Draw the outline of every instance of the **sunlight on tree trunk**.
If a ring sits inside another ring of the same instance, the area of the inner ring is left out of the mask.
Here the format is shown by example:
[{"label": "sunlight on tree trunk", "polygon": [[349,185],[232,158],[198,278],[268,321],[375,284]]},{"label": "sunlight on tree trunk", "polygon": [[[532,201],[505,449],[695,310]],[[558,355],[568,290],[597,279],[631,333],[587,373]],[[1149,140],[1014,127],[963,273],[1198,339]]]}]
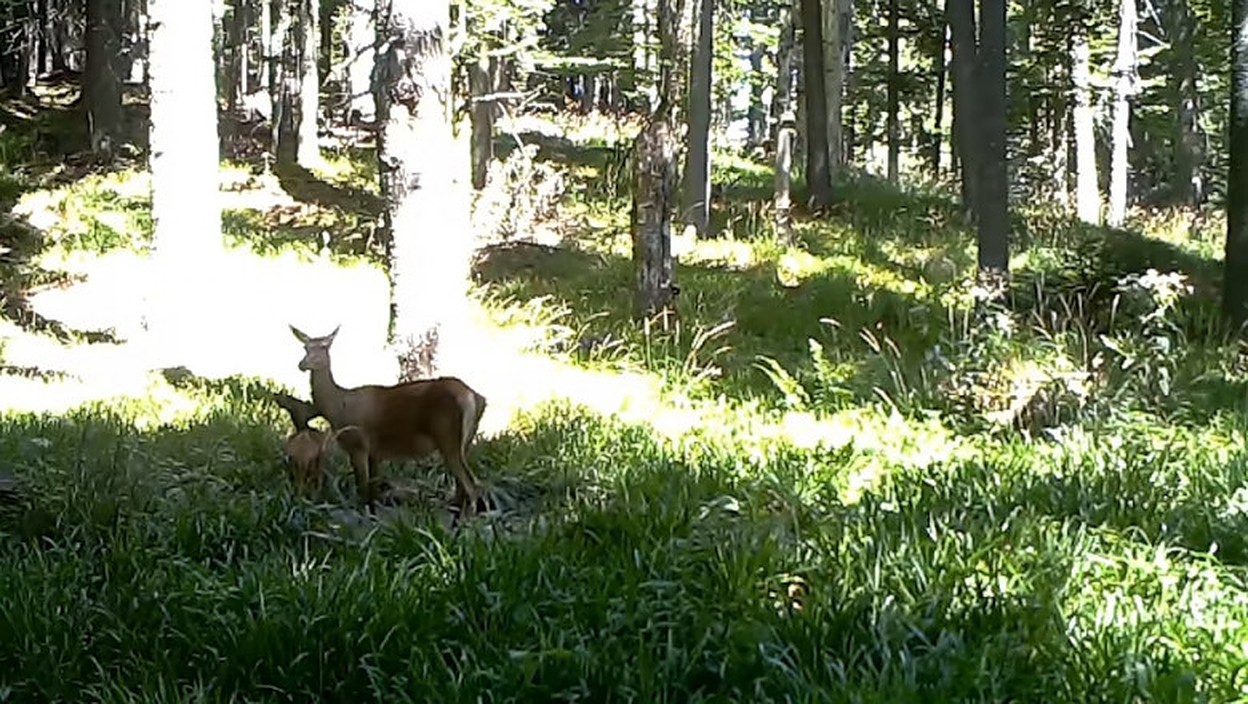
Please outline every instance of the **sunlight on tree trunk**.
[{"label": "sunlight on tree trunk", "polygon": [[1232,325],[1239,327],[1248,321],[1248,0],[1231,0],[1232,25],[1229,166],[1227,189],[1227,230],[1224,261],[1223,310]]},{"label": "sunlight on tree trunk", "polygon": [[[946,83],[948,71],[948,43],[949,39],[947,23],[942,23],[941,40],[933,58],[934,69],[933,70],[936,86],[933,110],[933,124],[929,155],[928,159],[933,176],[939,177],[942,169],[942,132],[944,128],[944,111],[946,99]],[[941,7],[947,6],[947,0]]]},{"label": "sunlight on tree trunk", "polygon": [[1113,107],[1109,198],[1107,222],[1110,226],[1121,227],[1125,221],[1129,172],[1131,101],[1137,90],[1137,13],[1135,0],[1120,0],[1119,27],[1117,53],[1113,71],[1115,78],[1115,98]]},{"label": "sunlight on tree trunk", "polygon": [[123,119],[121,96],[120,42],[122,25],[122,0],[87,0],[87,15],[86,59],[83,80],[84,101],[87,109],[88,125],[93,153],[106,159],[111,158],[122,137]]},{"label": "sunlight on tree trunk", "polygon": [[457,333],[455,327],[464,318],[471,246],[463,184],[468,160],[454,141],[451,121],[451,57],[448,51],[449,4],[443,0],[389,0],[378,7],[378,33],[381,44],[373,77],[379,127],[378,165],[388,224],[395,314],[393,340],[401,357],[404,379],[427,377],[439,369],[439,355]]},{"label": "sunlight on tree trunk", "polygon": [[319,112],[319,71],[318,54],[320,34],[318,25],[320,12],[320,0],[299,0],[299,15],[298,22],[300,30],[296,35],[299,42],[297,49],[299,65],[298,137],[297,160],[300,165],[306,168],[318,165],[321,161],[318,132]]},{"label": "sunlight on tree trunk", "polygon": [[777,72],[771,110],[771,116],[775,121],[770,138],[776,139],[775,132],[783,115],[794,110],[793,92],[796,45],[795,46],[794,5],[789,2],[784,2],[777,9],[779,16],[779,35],[777,43],[776,58]]},{"label": "sunlight on tree trunk", "polygon": [[222,250],[218,176],[218,152],[216,92],[212,42],[213,23],[209,3],[186,4],[183,0],[151,0],[150,131],[151,208],[153,224],[155,280],[149,294],[148,329],[171,341],[204,323],[196,311],[202,311],[216,282],[211,279]]},{"label": "sunlight on tree trunk", "polygon": [[697,26],[695,33],[695,50],[692,57],[688,97],[688,125],[683,182],[684,196],[681,219],[693,227],[698,236],[708,236],[710,227],[711,171],[710,138],[711,122],[713,43],[713,18],[714,0],[688,0],[696,3]]},{"label": "sunlight on tree trunk", "polygon": [[1096,154],[1090,66],[1090,53],[1086,28],[1081,24],[1073,30],[1071,63],[1075,103],[1073,110],[1073,124],[1076,158],[1076,210],[1078,218],[1083,222],[1096,225],[1100,223],[1101,207]]}]

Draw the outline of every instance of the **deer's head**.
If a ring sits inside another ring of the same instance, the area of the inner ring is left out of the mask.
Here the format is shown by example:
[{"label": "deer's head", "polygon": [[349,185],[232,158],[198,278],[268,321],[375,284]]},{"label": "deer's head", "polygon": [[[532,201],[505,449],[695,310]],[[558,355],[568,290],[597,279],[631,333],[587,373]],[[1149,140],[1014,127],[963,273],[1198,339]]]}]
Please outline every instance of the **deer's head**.
[{"label": "deer's head", "polygon": [[304,346],[305,354],[298,366],[301,371],[311,371],[328,369],[330,365],[329,349],[340,327],[338,326],[326,336],[316,337],[309,336],[291,325],[291,330],[294,335]]}]

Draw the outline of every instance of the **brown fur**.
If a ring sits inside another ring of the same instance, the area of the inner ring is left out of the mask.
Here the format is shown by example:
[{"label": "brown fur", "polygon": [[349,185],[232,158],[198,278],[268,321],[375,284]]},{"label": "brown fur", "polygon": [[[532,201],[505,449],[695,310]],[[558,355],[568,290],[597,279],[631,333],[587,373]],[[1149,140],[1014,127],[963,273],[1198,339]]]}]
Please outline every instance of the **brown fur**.
[{"label": "brown fur", "polygon": [[467,449],[473,440],[486,405],[486,399],[458,378],[448,377],[415,381],[391,386],[369,385],[352,388],[342,388],[333,380],[329,350],[338,329],[323,337],[310,337],[291,326],[292,333],[304,344],[305,354],[298,367],[310,373],[313,405],[319,414],[324,416],[338,435],[337,442],[351,458],[359,493],[369,508],[373,506],[372,480],[378,463],[386,460],[419,459],[437,450],[456,480],[456,500],[464,517],[474,514],[479,493],[477,481],[466,459]]}]

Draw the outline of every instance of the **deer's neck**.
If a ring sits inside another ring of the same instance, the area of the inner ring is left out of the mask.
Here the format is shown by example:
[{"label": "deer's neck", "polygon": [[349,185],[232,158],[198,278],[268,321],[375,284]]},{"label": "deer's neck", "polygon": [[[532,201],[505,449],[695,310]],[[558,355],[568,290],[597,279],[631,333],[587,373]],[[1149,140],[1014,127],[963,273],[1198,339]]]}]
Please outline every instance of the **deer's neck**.
[{"label": "deer's neck", "polygon": [[329,422],[331,426],[337,427],[340,423],[345,405],[344,400],[345,390],[336,383],[330,368],[326,367],[322,369],[313,369],[310,374],[312,403],[316,408]]}]

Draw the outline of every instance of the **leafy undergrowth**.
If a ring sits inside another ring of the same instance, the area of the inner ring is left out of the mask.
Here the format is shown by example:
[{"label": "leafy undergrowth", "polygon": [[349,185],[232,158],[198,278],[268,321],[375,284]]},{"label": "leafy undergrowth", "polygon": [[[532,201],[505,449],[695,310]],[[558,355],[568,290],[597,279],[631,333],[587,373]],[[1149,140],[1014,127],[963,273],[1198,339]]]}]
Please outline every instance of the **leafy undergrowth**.
[{"label": "leafy undergrowth", "polygon": [[[491,230],[513,238],[555,209],[562,243],[509,242],[485,248],[475,266],[478,302],[507,338],[550,364],[518,367],[567,398],[525,407],[478,442],[472,458],[498,509],[452,532],[442,509],[451,482],[439,467],[390,467],[419,499],[368,522],[333,496],[321,503],[294,497],[278,449],[289,422],[265,397],[271,379],[165,384],[63,413],[0,415],[0,700],[497,701],[1226,701],[1248,699],[1248,460],[1244,453],[1248,367],[1216,322],[1217,262],[1204,225],[1179,215],[1134,216],[1135,231],[1088,229],[1040,207],[1020,212],[1013,293],[1002,305],[976,298],[973,237],[945,195],[898,192],[864,177],[841,185],[844,202],[820,220],[799,219],[795,244],[768,235],[765,170],[733,157],[717,173],[716,239],[678,239],[679,329],[640,328],[627,319],[626,156],[618,141],[574,138],[524,135],[535,150],[510,154],[482,208]],[[370,216],[354,161],[332,161],[318,173],[263,178],[237,170],[225,227],[232,243],[295,260],[324,249],[375,274],[371,244],[357,235]],[[46,197],[42,263],[50,268],[145,244],[144,196],[127,194],[125,172],[71,185]],[[636,389],[629,403],[580,404],[592,372]],[[341,457],[334,474],[347,501],[354,493]],[[539,176],[542,193],[509,190]],[[660,396],[637,391],[656,381]]]}]

